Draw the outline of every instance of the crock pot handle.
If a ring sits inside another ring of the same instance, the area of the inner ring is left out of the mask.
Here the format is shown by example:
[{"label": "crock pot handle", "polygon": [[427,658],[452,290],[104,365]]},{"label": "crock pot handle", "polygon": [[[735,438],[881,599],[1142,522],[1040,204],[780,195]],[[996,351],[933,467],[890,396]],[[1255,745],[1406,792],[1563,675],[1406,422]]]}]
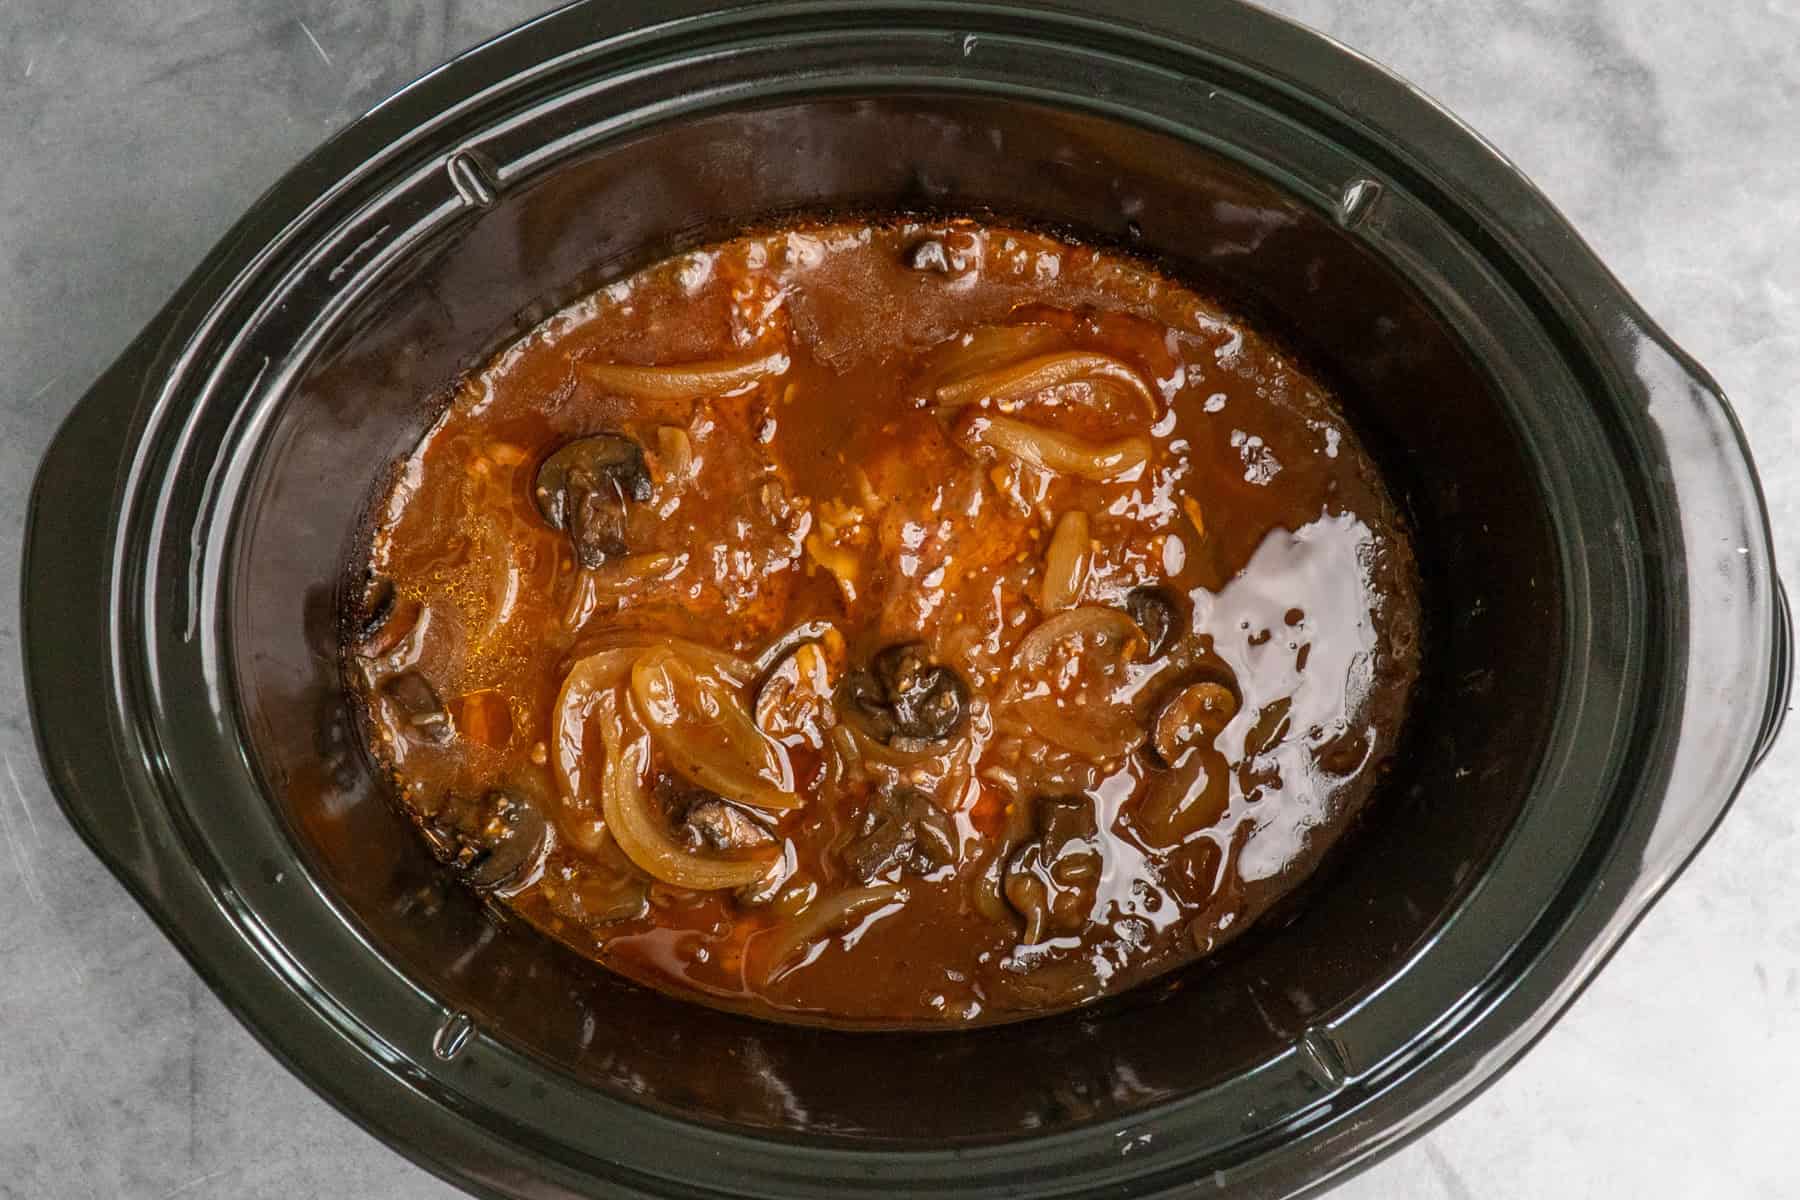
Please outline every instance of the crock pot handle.
[{"label": "crock pot handle", "polygon": [[156,912],[163,906],[159,849],[167,842],[165,822],[150,805],[155,792],[146,779],[148,766],[121,751],[109,651],[112,630],[111,553],[123,458],[138,436],[140,403],[152,353],[148,345],[154,326],[89,389],[66,418],[40,462],[27,510],[21,568],[21,649],[31,720],[42,765],[63,811],[80,836],[133,892]]},{"label": "crock pot handle", "polygon": [[1779,577],[1775,577],[1775,620],[1773,674],[1770,697],[1752,763],[1753,769],[1761,764],[1775,744],[1792,702],[1794,656],[1793,623],[1790,604],[1786,590]]}]

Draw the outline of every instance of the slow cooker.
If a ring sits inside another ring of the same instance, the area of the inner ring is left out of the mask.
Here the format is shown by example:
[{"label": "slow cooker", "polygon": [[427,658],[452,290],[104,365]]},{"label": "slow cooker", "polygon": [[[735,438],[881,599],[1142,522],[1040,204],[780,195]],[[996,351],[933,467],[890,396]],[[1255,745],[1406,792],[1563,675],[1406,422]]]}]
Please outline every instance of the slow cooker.
[{"label": "slow cooker", "polygon": [[[635,2],[584,0],[469,52],[382,103],[298,166],[252,208],[68,418],[37,475],[24,562],[24,650],[35,729],[50,778],[71,821],[238,1016],[295,1072],[380,1138],[471,1191],[490,1196],[1297,1195],[1322,1188],[1440,1120],[1502,1071],[1556,1018],[1698,848],[1775,735],[1789,688],[1791,637],[1755,472],[1720,391],[1638,308],[1546,200],[1491,147],[1401,81],[1315,34],[1239,3]],[[776,215],[874,210],[997,214],[1136,249],[1267,321],[1330,375],[1413,518],[1426,591],[1429,663],[1400,764],[1355,835],[1296,902],[1218,958],[1109,1002],[1047,1019],[959,1033],[858,1033],[760,1022],[683,1003],[611,976],[489,910],[435,867],[357,753],[335,658],[339,582],[373,479],[416,439],[459,374],[575,296],[672,251]]]}]

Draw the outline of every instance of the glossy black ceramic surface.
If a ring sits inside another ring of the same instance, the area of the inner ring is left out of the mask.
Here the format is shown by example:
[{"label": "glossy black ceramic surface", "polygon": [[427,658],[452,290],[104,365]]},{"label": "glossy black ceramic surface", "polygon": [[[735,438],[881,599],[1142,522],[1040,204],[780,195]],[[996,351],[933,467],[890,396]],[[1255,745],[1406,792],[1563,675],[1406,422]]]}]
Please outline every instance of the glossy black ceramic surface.
[{"label": "glossy black ceramic surface", "polygon": [[[25,650],[39,744],[69,817],[245,1022],[314,1087],[417,1160],[486,1195],[839,1196],[873,1188],[931,1194],[1300,1195],[1388,1150],[1466,1100],[1542,1032],[1698,847],[1775,731],[1787,690],[1790,639],[1754,473],[1730,410],[1709,380],[1656,330],[1538,193],[1470,132],[1378,68],[1269,14],[1221,2],[1056,7],[877,3],[574,5],[453,62],[353,124],[262,199],[76,410],[46,457],[34,496],[25,566]],[[1403,766],[1352,843],[1280,919],[1215,962],[1084,1012],[972,1033],[874,1035],[776,1026],[701,1009],[627,984],[496,918],[440,875],[371,781],[345,721],[334,658],[335,587],[373,477],[414,440],[457,374],[576,294],[677,248],[780,213],[899,208],[1000,213],[1135,247],[1264,317],[1332,378],[1413,514],[1428,593],[1430,670]]]}]

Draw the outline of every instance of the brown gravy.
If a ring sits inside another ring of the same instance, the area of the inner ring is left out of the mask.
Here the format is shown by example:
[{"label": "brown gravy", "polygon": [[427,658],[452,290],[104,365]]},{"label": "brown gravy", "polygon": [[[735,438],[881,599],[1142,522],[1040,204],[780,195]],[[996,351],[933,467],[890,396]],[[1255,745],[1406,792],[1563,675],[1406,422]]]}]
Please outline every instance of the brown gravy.
[{"label": "brown gravy", "polygon": [[972,1022],[1067,1008],[1203,956],[1237,935],[1303,878],[1367,797],[1392,753],[1418,665],[1417,579],[1402,522],[1372,463],[1325,388],[1239,317],[1128,257],[1019,230],[967,222],[798,225],[672,257],[565,309],[471,376],[381,494],[346,638],[346,662],[373,753],[433,849],[497,902],[585,955],[647,984],[763,1015],[892,1025]]}]

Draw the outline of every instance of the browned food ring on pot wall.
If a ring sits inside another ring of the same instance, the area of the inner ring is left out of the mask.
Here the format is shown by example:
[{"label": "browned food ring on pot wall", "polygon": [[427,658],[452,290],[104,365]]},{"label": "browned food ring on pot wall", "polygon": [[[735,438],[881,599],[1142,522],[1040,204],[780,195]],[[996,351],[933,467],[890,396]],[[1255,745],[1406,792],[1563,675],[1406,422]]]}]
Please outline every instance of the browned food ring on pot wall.
[{"label": "browned food ring on pot wall", "polygon": [[1416,673],[1419,611],[1411,552],[1394,502],[1333,398],[1272,341],[1229,311],[1129,257],[1019,230],[965,221],[799,224],[667,259],[564,310],[467,380],[383,493],[344,652],[372,751],[431,846],[498,902],[596,961],[659,988],[767,1015],[889,1024],[978,1022],[1067,1007],[1135,984],[1234,938],[1295,884],[1368,797],[1391,756]]}]

